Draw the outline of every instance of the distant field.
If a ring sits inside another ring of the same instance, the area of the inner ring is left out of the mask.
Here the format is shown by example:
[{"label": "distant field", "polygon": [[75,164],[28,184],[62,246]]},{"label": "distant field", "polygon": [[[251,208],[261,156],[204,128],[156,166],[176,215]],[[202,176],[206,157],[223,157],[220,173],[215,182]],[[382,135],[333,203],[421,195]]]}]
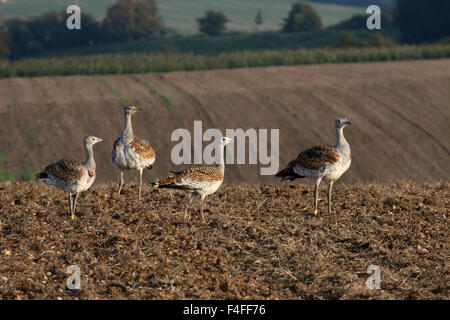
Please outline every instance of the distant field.
[{"label": "distant field", "polygon": [[[299,151],[314,145],[335,143],[334,118],[345,115],[353,122],[352,126],[346,129],[346,136],[352,148],[352,165],[339,182],[347,183],[379,181],[386,182],[410,179],[417,181],[436,181],[450,178],[448,167],[450,151],[449,127],[450,111],[450,59],[440,60],[309,65],[222,70],[121,75],[20,78],[0,79],[0,142],[0,180],[12,176],[19,180],[28,178],[30,167],[36,172],[52,162],[62,158],[84,160],[83,138],[90,134],[103,138],[104,142],[94,146],[97,165],[97,182],[117,181],[119,172],[110,159],[112,145],[123,129],[123,104],[135,104],[145,110],[133,117],[133,128],[138,136],[149,140],[156,151],[157,159],[153,169],[143,171],[146,182],[166,174],[168,170],[177,170],[187,167],[173,165],[170,152],[177,142],[170,141],[172,131],[178,128],[185,128],[192,132],[194,120],[203,120],[203,129],[250,128],[280,129],[280,167],[285,165],[297,155]],[[260,165],[227,165],[225,183],[277,183],[273,176],[260,176]],[[137,172],[126,172],[126,183],[137,178]],[[230,151],[237,146],[229,145]]]},{"label": "distant field", "polygon": [[[261,31],[279,30],[283,19],[287,14],[293,0],[257,0],[230,0],[226,1],[220,0],[159,0],[158,4],[166,27],[175,29],[184,34],[197,34],[196,18],[203,16],[205,11],[210,9],[223,11],[231,21],[226,27],[231,31],[243,31],[250,32],[255,30],[254,19],[258,10],[262,10],[264,23],[261,27]],[[0,11],[5,17],[38,15],[53,9],[58,10],[64,10],[68,5],[79,3],[81,8],[100,19],[104,16],[109,5],[113,4],[117,0],[39,0],[10,0],[6,3],[0,3]],[[365,9],[360,7],[313,3],[325,26],[335,24],[356,14],[365,14]]]}]

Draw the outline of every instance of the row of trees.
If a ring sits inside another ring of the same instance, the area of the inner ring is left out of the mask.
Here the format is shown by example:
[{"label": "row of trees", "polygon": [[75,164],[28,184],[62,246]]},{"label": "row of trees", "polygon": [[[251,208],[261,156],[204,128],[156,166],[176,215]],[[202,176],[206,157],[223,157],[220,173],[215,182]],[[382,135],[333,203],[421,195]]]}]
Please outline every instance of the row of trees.
[{"label": "row of trees", "polygon": [[[17,58],[46,50],[112,42],[125,42],[148,39],[157,36],[164,35],[163,23],[155,0],[120,0],[109,8],[103,21],[99,21],[93,16],[85,12],[81,12],[82,29],[76,31],[68,30],[65,26],[68,15],[65,11],[51,11],[40,16],[27,19],[12,18],[6,21],[5,26],[7,37],[0,24],[0,56],[5,56],[9,52],[10,58]],[[295,32],[320,29],[322,25],[320,18],[309,4],[299,3],[293,5],[292,9],[285,21],[282,30],[284,32]],[[225,25],[230,21],[222,12],[209,10],[204,17],[197,19],[200,32],[212,36],[222,35],[226,29]],[[261,11],[258,11],[254,21],[258,29],[263,22]]]},{"label": "row of trees", "polygon": [[[318,30],[322,28],[322,21],[311,5],[306,3],[301,2],[292,4],[292,7],[288,15],[284,20],[281,32],[298,32]],[[206,13],[205,17],[197,19],[199,26],[199,31],[212,36],[223,34],[225,30],[225,24],[230,21],[222,12],[209,10]],[[258,10],[254,22],[258,31],[263,21],[261,10]]]},{"label": "row of trees", "polygon": [[[147,39],[164,34],[163,23],[155,0],[119,0],[109,8],[103,21],[96,20],[92,15],[82,12],[82,29],[75,31],[68,30],[64,25],[68,16],[66,12],[52,11],[38,17],[26,19],[10,19],[6,21],[3,28],[0,20],[0,57],[8,55],[13,58],[17,58],[42,51],[47,50],[100,43],[133,41]],[[406,42],[428,42],[435,41],[450,35],[450,23],[448,23],[448,12],[450,12],[450,1],[434,0],[398,0],[397,6],[393,13],[383,11],[382,20],[382,27],[393,26],[399,28]],[[283,22],[281,32],[297,32],[318,30],[322,28],[322,21],[311,5],[303,2],[292,4],[292,8]],[[205,16],[197,19],[199,31],[211,36],[216,36],[224,33],[229,19],[221,12],[211,10],[206,12]],[[366,15],[352,17],[335,27],[342,29],[365,28]],[[262,14],[259,10],[254,20],[257,31],[263,22]]]},{"label": "row of trees", "polygon": [[[420,43],[437,41],[446,37],[450,37],[450,1],[436,0],[398,0],[398,2],[390,0],[379,0],[387,7],[391,7],[396,3],[397,5],[393,11],[383,11],[381,15],[382,24],[384,28],[391,27],[398,28],[402,35],[403,41],[410,43]],[[318,30],[322,28],[322,23],[320,18],[310,4],[301,2],[292,4],[292,8],[288,15],[284,20],[282,32],[297,32]],[[333,28],[346,29],[363,29],[366,25],[367,15],[358,15],[342,22]],[[254,22],[259,26],[262,22],[261,13],[259,12]],[[229,20],[223,14],[220,18],[221,24]],[[224,29],[224,25],[221,25],[221,33]],[[208,30],[200,30],[207,33]],[[219,16],[217,12],[215,16]]]},{"label": "row of trees", "polygon": [[[7,34],[7,46],[9,50],[9,55],[13,58],[18,58],[25,55],[47,50],[100,43],[133,41],[151,38],[162,33],[163,29],[162,20],[155,0],[119,0],[109,8],[103,21],[99,21],[93,16],[82,11],[81,16],[82,26],[81,30],[72,31],[66,28],[66,21],[69,15],[64,11],[51,11],[40,16],[27,19],[14,18],[6,20],[5,27]],[[5,44],[4,38],[2,43],[2,30],[0,30],[0,54]]]}]

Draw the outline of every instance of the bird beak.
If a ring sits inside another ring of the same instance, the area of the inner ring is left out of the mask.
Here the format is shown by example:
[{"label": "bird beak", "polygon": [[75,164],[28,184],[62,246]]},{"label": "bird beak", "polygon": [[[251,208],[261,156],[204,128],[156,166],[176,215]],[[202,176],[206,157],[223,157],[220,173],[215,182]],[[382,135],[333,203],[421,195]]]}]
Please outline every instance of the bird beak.
[{"label": "bird beak", "polygon": [[135,109],[138,111],[142,111],[144,110],[138,107]]},{"label": "bird beak", "polygon": [[351,125],[352,123],[350,121],[346,121],[346,125]]},{"label": "bird beak", "polygon": [[102,142],[103,140],[104,139],[98,138],[97,142]]}]

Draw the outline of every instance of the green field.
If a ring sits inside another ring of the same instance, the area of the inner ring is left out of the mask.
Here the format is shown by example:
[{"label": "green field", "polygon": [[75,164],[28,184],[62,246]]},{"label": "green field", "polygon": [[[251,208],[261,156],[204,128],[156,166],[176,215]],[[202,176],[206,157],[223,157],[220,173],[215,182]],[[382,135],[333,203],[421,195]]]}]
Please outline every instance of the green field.
[{"label": "green field", "polygon": [[190,53],[168,53],[155,52],[147,54],[110,54],[41,59],[26,59],[14,61],[0,61],[0,78],[17,77],[29,77],[67,75],[134,74],[138,73],[226,69],[256,67],[286,65],[362,62],[408,60],[431,59],[450,58],[450,45],[425,45],[423,46],[396,46],[379,48],[375,47],[366,48],[291,50],[245,51],[226,53],[215,55],[197,55]]},{"label": "green field", "polygon": [[65,56],[73,56],[112,53],[147,53],[156,51],[168,53],[178,53],[185,52],[206,55],[247,50],[251,51],[297,49],[313,49],[331,46],[346,32],[350,32],[360,39],[368,40],[373,38],[376,34],[380,34],[397,42],[399,38],[398,32],[394,30],[384,29],[382,31],[356,30],[347,31],[345,30],[332,30],[326,29],[325,30],[297,33],[284,33],[274,32],[254,33],[250,34],[246,33],[211,37],[198,35],[182,37],[158,38],[143,41],[139,41],[128,43],[121,43],[101,44],[86,46],[60,49],[43,52],[29,57],[38,58],[43,58]]},{"label": "green field", "polygon": [[[174,29],[183,34],[197,34],[196,18],[203,16],[205,11],[210,9],[223,11],[231,21],[227,25],[228,31],[251,32],[255,31],[254,19],[257,11],[261,9],[264,22],[260,29],[262,31],[270,31],[279,30],[284,17],[286,17],[291,5],[295,1],[291,0],[211,0],[157,0],[166,27]],[[13,16],[25,16],[38,15],[53,9],[64,10],[68,5],[79,3],[81,9],[93,14],[100,19],[105,15],[108,6],[117,1],[115,0],[7,0],[6,4],[0,2],[0,13],[7,18]],[[324,26],[333,25],[356,14],[365,14],[365,9],[360,7],[312,3],[322,19]]]}]

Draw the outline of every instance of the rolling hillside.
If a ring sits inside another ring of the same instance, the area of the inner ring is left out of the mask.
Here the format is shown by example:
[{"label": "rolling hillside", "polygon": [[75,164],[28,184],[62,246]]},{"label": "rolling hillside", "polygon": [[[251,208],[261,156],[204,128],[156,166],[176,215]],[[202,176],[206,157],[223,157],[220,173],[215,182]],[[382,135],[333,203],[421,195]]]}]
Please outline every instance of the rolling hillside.
[{"label": "rolling hillside", "polygon": [[[283,19],[287,14],[293,0],[260,0],[256,2],[252,0],[235,0],[231,1],[209,0],[158,0],[158,4],[166,27],[184,34],[197,34],[196,18],[204,15],[205,11],[209,9],[222,11],[229,17],[230,21],[227,25],[227,30],[236,31],[252,32],[256,29],[253,21],[258,10],[262,10],[264,22],[260,31],[279,30]],[[98,18],[103,18],[109,5],[113,4],[117,0],[98,0],[94,1],[84,0],[75,1],[47,0],[9,0],[5,3],[0,3],[0,13],[6,17],[38,15],[51,10],[64,10],[68,5],[79,3],[81,9],[94,15]],[[364,14],[366,9],[359,7],[332,4],[312,3],[320,16],[325,26],[333,25],[356,14]]]},{"label": "rolling hillside", "polygon": [[[2,121],[0,128],[0,172],[29,177],[31,173],[62,157],[83,160],[85,156],[82,144],[84,136],[92,134],[103,138],[104,142],[95,146],[99,182],[117,181],[118,171],[109,160],[112,144],[121,132],[123,121],[122,107],[126,103],[141,106],[145,111],[134,116],[133,125],[137,135],[150,140],[157,153],[157,162],[153,169],[145,173],[145,180],[166,174],[167,170],[184,168],[171,163],[170,154],[175,142],[169,142],[173,130],[181,127],[193,132],[193,120],[203,120],[203,129],[218,128],[224,132],[226,128],[253,128],[280,129],[280,167],[296,156],[299,151],[316,144],[335,144],[334,119],[338,116],[347,116],[354,124],[345,131],[352,149],[352,166],[340,181],[348,183],[360,181],[395,181],[399,179],[411,179],[417,181],[433,181],[449,178],[448,168],[450,144],[449,127],[450,76],[448,72],[450,64],[448,60],[439,60],[357,64],[314,65],[291,67],[280,67],[118,76],[84,76],[0,79],[0,114]],[[259,165],[227,165],[225,183],[276,183],[276,178],[259,175]],[[128,173],[125,181],[136,180],[137,174]]]}]

